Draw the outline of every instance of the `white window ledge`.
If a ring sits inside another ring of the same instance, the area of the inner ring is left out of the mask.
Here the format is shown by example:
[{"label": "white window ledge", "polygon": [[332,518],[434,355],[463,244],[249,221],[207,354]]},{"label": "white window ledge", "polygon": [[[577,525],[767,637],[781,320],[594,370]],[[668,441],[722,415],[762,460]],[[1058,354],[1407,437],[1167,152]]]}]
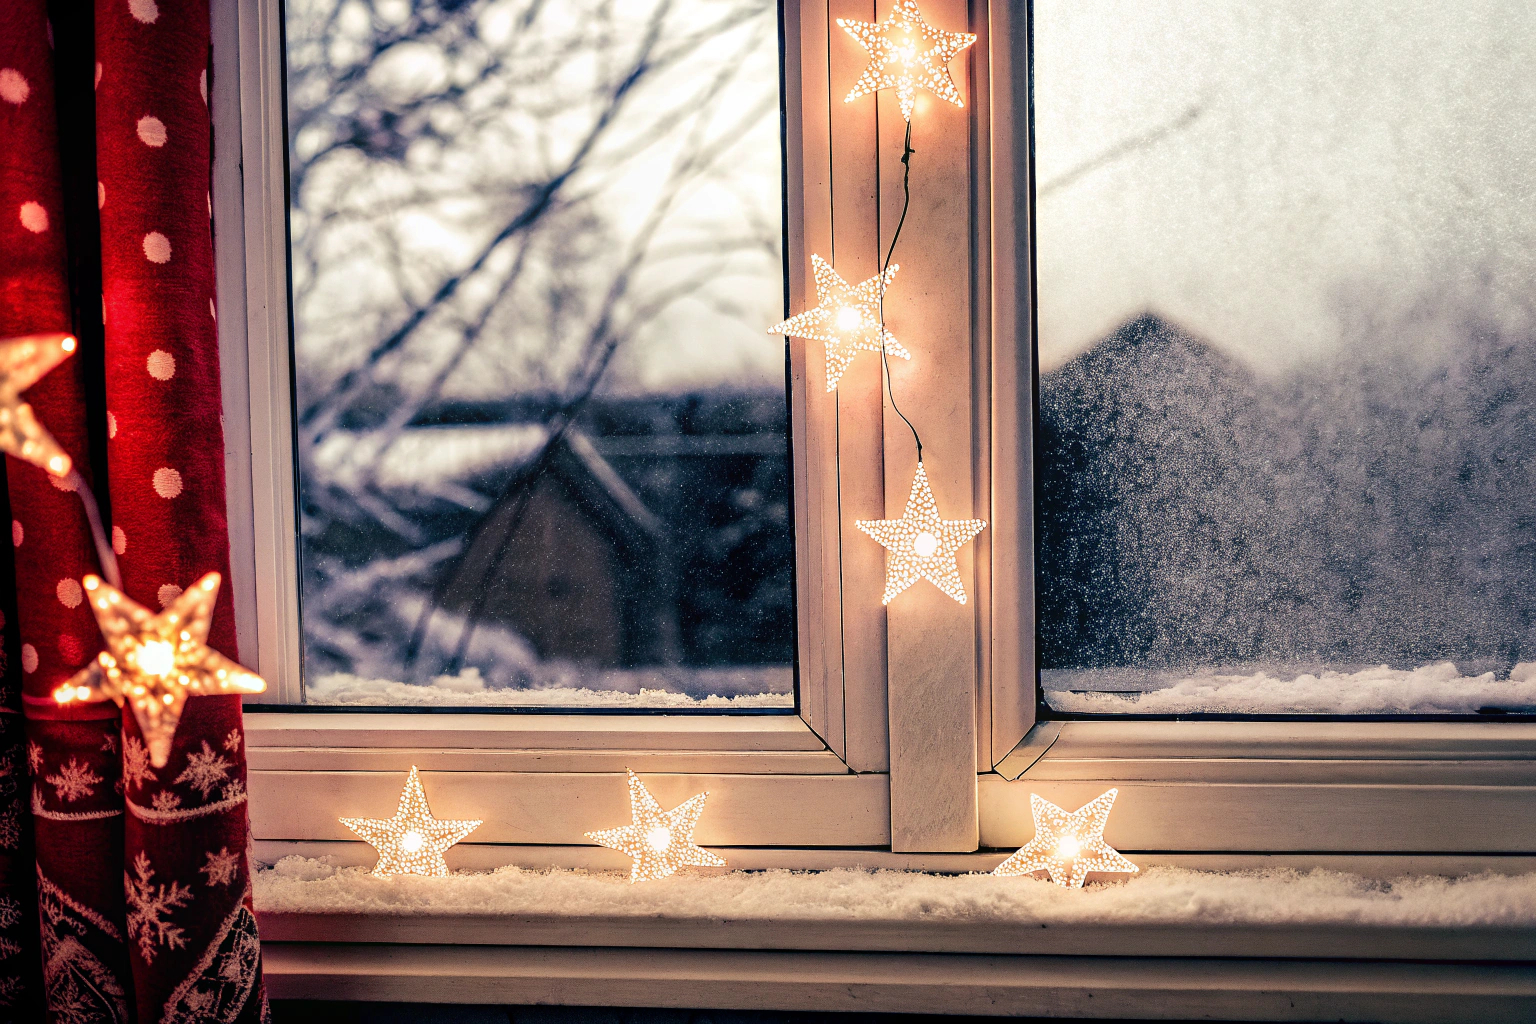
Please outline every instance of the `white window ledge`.
[{"label": "white window ledge", "polygon": [[1036,880],[847,870],[696,875],[633,887],[616,874],[508,869],[442,879],[374,880],[363,871],[294,860],[259,874],[255,888],[272,992],[277,997],[732,1008],[905,1010],[926,1012],[1297,1020],[1468,1021],[1531,1020],[1536,1013],[1536,875],[1414,878],[1385,883],[1339,873],[1278,871],[1223,874],[1157,867],[1129,881],[1073,892]]}]

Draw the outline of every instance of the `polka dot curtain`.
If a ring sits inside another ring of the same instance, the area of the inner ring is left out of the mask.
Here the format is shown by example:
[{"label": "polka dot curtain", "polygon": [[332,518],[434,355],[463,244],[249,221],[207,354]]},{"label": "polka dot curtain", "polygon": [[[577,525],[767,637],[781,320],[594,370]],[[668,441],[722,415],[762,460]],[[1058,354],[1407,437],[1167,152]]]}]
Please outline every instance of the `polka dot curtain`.
[{"label": "polka dot curtain", "polygon": [[[0,2],[0,337],[66,329],[81,337],[80,350],[30,390],[28,399],[108,510],[125,593],[150,608],[162,607],[210,569],[229,575],[210,200],[209,17],[207,0],[96,0],[94,23],[49,25],[45,0]],[[99,570],[80,502],[40,469],[9,458],[5,468],[13,547],[0,558],[0,580],[13,573],[15,588],[0,586],[5,646],[0,709],[0,1018],[57,1020],[257,1022],[265,1018],[257,934],[250,904],[244,744],[238,697],[197,697],[190,700],[166,767],[154,769],[134,719],[109,702],[61,709],[48,698],[52,689],[95,656],[101,643],[78,580]],[[213,647],[237,658],[229,587],[224,587],[209,639]]]}]

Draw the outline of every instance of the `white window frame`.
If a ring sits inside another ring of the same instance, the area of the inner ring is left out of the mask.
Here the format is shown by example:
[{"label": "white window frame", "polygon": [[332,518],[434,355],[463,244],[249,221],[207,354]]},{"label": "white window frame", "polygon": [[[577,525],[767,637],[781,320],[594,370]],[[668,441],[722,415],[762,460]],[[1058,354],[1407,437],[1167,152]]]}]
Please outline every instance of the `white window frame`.
[{"label": "white window frame", "polygon": [[[914,202],[902,235],[900,292],[926,297],[901,311],[921,358],[893,369],[904,407],[924,428],[929,476],[946,517],[986,517],[990,527],[961,556],[970,603],[962,606],[923,586],[882,608],[883,552],[852,525],[902,508],[914,468],[909,436],[884,399],[875,360],[856,362],[834,397],[822,392],[820,352],[791,341],[800,683],[800,713],[784,717],[366,713],[248,710],[252,818],[258,856],[327,852],[362,863],[369,853],[335,818],[389,810],[408,765],[422,767],[438,813],[487,821],[454,863],[615,866],[615,854],[585,844],[581,832],[627,815],[622,769],[642,771],[662,801],[712,792],[697,835],[739,867],[880,864],[958,870],[989,866],[1030,835],[1029,792],[1073,807],[1112,785],[1121,788],[1108,838],[1141,863],[1389,865],[1445,870],[1523,864],[1536,845],[1536,724],[1491,722],[1035,722],[1032,572],[1030,174],[1026,64],[1023,5],[1005,0],[924,0],[927,19],[981,36],[954,65],[968,108],[926,110],[914,124]],[[215,215],[234,598],[243,657],[271,683],[271,701],[298,703],[299,641],[290,389],[281,31],[278,0],[214,0]],[[826,255],[850,279],[870,276],[901,204],[901,121],[892,97],[841,103],[861,56],[834,19],[884,16],[889,0],[784,0],[792,307],[807,306],[810,253]]]}]

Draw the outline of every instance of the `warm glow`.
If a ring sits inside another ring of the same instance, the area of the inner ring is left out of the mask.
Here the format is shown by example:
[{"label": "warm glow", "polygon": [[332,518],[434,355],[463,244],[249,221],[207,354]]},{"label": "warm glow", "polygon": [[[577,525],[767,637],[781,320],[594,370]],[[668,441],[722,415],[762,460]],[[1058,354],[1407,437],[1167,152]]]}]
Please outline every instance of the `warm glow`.
[{"label": "warm glow", "polygon": [[1111,789],[1073,812],[1068,812],[1036,794],[1031,794],[1031,807],[1035,830],[1034,837],[995,869],[993,875],[1005,877],[1045,872],[1055,884],[1070,888],[1081,888],[1090,872],[1105,873],[1135,873],[1140,869],[1103,841],[1103,833],[1117,793],[1117,789]]},{"label": "warm glow", "polygon": [[889,356],[910,359],[910,354],[880,322],[877,312],[884,292],[899,269],[899,265],[892,264],[885,271],[854,286],[850,285],[821,256],[812,254],[812,267],[817,293],[817,305],[776,325],[768,332],[822,342],[825,350],[827,392],[833,391],[859,351],[883,352]]},{"label": "warm glow", "polygon": [[379,858],[372,872],[375,877],[387,878],[397,874],[408,874],[438,877],[450,874],[444,858],[445,851],[462,840],[482,824],[482,820],[440,820],[433,817],[427,802],[416,766],[412,766],[394,816],[389,819],[366,819],[340,818],[340,822],[376,849]]},{"label": "warm glow", "polygon": [[165,767],[187,697],[201,694],[258,693],[265,690],[266,682],[206,645],[220,582],[219,573],[209,573],[156,615],[92,574],[81,579],[106,647],[94,660],[55,692],[55,700],[114,700],[119,706],[130,705],[155,768]]},{"label": "warm glow", "polygon": [[697,794],[670,811],[663,811],[638,777],[630,770],[628,782],[632,821],[631,825],[586,833],[586,837],[598,845],[621,851],[633,859],[630,876],[631,883],[667,878],[685,865],[721,867],[727,864],[722,858],[697,846],[693,840],[693,833],[704,806],[708,793]]},{"label": "warm glow", "polygon": [[0,450],[41,468],[58,478],[70,474],[72,461],[46,429],[38,422],[30,405],[21,399],[21,394],[54,369],[78,347],[75,339],[62,331],[0,340]]},{"label": "warm glow", "polygon": [[887,604],[920,579],[926,579],[960,604],[966,604],[967,598],[955,553],[984,529],[987,523],[979,519],[945,520],[940,517],[922,462],[918,464],[904,514],[899,520],[858,520],[854,525],[887,549],[887,574],[883,603]]},{"label": "warm glow", "polygon": [[138,650],[136,660],[139,669],[147,674],[162,678],[170,675],[175,666],[175,647],[171,642],[155,640],[144,643]]},{"label": "warm glow", "polygon": [[951,77],[948,64],[955,56],[975,42],[977,36],[967,33],[942,31],[927,24],[923,19],[916,0],[898,0],[885,23],[872,23],[840,18],[837,23],[869,52],[870,62],[844,102],[851,102],[862,96],[888,89],[895,89],[903,118],[911,121],[918,89],[925,89],[956,106],[963,107],[964,103]]}]

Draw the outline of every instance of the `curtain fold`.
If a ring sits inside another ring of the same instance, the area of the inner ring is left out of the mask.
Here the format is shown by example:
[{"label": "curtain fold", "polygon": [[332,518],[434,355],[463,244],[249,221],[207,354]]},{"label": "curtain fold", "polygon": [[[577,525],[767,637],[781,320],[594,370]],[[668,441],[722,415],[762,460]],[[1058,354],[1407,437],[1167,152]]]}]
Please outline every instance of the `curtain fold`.
[{"label": "curtain fold", "polygon": [[[79,481],[110,501],[110,536],[128,596],[155,610],[211,569],[229,578],[211,216],[211,122],[207,104],[210,49],[207,1],[98,0],[92,21],[50,26],[45,0],[9,0],[0,6],[0,339],[54,330],[101,336],[95,303],[70,305],[70,265],[99,264],[105,347],[85,345],[26,393],[39,419],[75,461]],[[47,1019],[63,1021],[252,1022],[266,1019],[258,940],[250,900],[244,742],[238,697],[191,697],[165,767],[153,768],[132,712],[106,702],[59,708],[49,694],[100,650],[99,633],[78,581],[99,569],[79,497],[32,464],[7,459],[14,565],[17,657],[0,678],[0,1007],[22,1008],[46,994]],[[59,132],[95,134],[62,152],[96,152],[96,210],[72,208],[62,184]],[[55,81],[54,29],[94,40],[94,82]],[[236,659],[232,598],[226,585],[220,595],[209,644]],[[69,249],[64,228],[100,218],[91,254]],[[106,453],[106,481],[92,481],[92,422]],[[31,771],[30,815],[23,813],[27,792],[22,771]],[[24,857],[35,830],[35,867]]]}]

